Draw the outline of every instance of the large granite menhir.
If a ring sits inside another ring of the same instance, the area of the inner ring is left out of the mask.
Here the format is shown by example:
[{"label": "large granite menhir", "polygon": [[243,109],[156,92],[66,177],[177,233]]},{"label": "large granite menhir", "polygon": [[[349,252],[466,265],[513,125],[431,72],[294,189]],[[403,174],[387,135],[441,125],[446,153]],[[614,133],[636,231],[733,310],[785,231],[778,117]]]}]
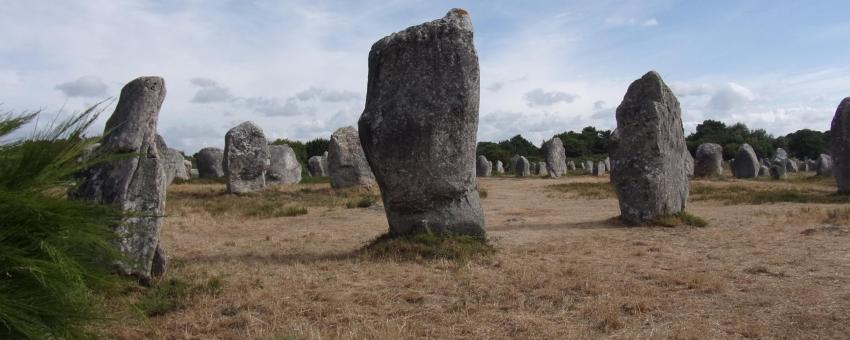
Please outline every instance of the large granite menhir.
[{"label": "large granite menhir", "polygon": [[476,175],[479,177],[488,177],[492,175],[492,166],[491,162],[487,159],[485,155],[479,155],[477,159],[476,170]]},{"label": "large granite menhir", "polygon": [[165,272],[167,261],[159,243],[159,237],[166,200],[166,179],[164,169],[165,162],[157,145],[156,136],[158,114],[166,94],[164,79],[157,77],[140,77],[123,86],[114,114],[106,122],[103,141],[95,153],[127,156],[97,164],[83,171],[80,185],[71,194],[72,198],[90,200],[104,204],[114,205],[131,214],[118,225],[112,226],[117,235],[115,245],[127,259],[118,266],[122,273],[138,278],[143,284],[150,284],[153,279]]},{"label": "large granite menhir", "polygon": [[554,178],[558,178],[567,172],[565,149],[562,140],[557,136],[544,143],[543,147],[546,154],[546,167],[549,177]]},{"label": "large granite menhir", "polygon": [[830,137],[830,149],[832,157],[832,171],[837,183],[839,193],[850,193],[850,96],[842,100],[837,109],[831,124]]},{"label": "large granite menhir", "polygon": [[739,178],[755,178],[761,175],[761,166],[754,150],[750,145],[745,143],[740,146],[731,165],[731,169],[734,177]]},{"label": "large granite menhir", "polygon": [[721,176],[723,172],[722,163],[723,165],[723,148],[719,144],[713,143],[703,143],[697,147],[694,159],[694,176],[699,177],[714,177]]},{"label": "large granite menhir", "polygon": [[327,167],[327,153],[326,151],[322,157],[317,155],[311,156],[308,160],[308,169],[310,176],[315,177],[328,177]]},{"label": "large granite menhir", "polygon": [[269,146],[261,128],[250,121],[246,121],[229,130],[225,136],[225,145],[223,166],[227,180],[227,192],[238,194],[264,191],[266,184],[266,173],[270,164]]},{"label": "large granite menhir", "polygon": [[484,216],[480,204],[475,173],[479,99],[479,69],[477,53],[474,47],[471,18],[464,9],[452,9],[441,19],[414,26],[381,39],[373,45],[369,55],[369,74],[365,109],[359,121],[360,139],[380,187],[392,235],[428,230],[433,232],[485,236]]},{"label": "large granite menhir", "polygon": [[220,178],[224,177],[223,163],[224,153],[221,148],[208,147],[202,149],[195,154],[195,159],[197,164],[198,176],[201,178]]},{"label": "large granite menhir", "polygon": [[288,145],[269,145],[270,164],[266,174],[266,178],[267,184],[295,184],[301,181],[302,168],[292,148]]},{"label": "large granite menhir", "polygon": [[330,180],[331,186],[336,189],[355,187],[372,187],[375,183],[375,176],[372,171],[368,162],[357,130],[350,126],[339,129],[332,134],[328,148],[327,169]]},{"label": "large granite menhir", "polygon": [[673,93],[663,81],[658,73],[651,71],[631,84],[616,112],[618,138],[611,145],[610,155],[612,168],[610,178],[618,197],[622,218],[629,223],[640,223],[683,211],[687,203],[689,183],[684,156],[686,149],[679,103]]}]

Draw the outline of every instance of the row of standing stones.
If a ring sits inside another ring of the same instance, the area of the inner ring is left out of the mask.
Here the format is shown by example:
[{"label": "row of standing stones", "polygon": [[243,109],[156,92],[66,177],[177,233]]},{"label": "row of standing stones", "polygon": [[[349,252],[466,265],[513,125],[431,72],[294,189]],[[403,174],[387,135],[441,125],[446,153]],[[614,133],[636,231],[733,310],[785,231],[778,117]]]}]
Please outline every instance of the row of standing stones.
[{"label": "row of standing stones", "polygon": [[[477,188],[476,172],[505,171],[502,162],[477,161],[475,154],[479,98],[479,65],[473,42],[472,23],[466,11],[452,8],[445,17],[397,32],[374,43],[369,54],[369,75],[365,109],[358,123],[359,131],[350,126],[334,132],[327,155],[309,159],[310,173],[330,175],[332,187],[379,185],[391,235],[421,231],[452,233],[484,237],[485,224]],[[142,77],[128,83],[122,90],[115,112],[107,121],[102,145],[94,152],[128,155],[92,166],[81,174],[80,184],[70,196],[115,205],[133,213],[113,229],[120,235],[116,245],[128,258],[119,269],[145,283],[165,272],[168,258],[159,243],[168,179],[165,160],[172,156],[163,141],[157,142],[157,118],[166,93],[164,79],[157,77]],[[709,173],[718,171],[717,146],[706,146],[697,153],[697,166],[686,151],[679,102],[658,74],[653,70],[631,84],[616,112],[617,126],[609,153],[611,160],[579,165],[599,174],[609,171],[624,220],[640,222],[683,211],[687,201],[690,171]],[[227,186],[231,192],[258,191],[270,177],[282,181],[297,181],[294,156],[288,147],[269,146],[260,128],[248,121],[230,130],[225,137],[225,150],[206,148],[198,152],[198,172],[201,177],[228,177]],[[832,126],[833,172],[839,180],[839,191],[846,192],[850,183],[850,159],[845,157],[850,146],[850,97],[840,105]],[[547,160],[533,167],[525,157],[515,155],[509,167],[516,175],[529,176],[533,168],[540,174],[556,177],[576,168],[574,162],[565,162],[563,146],[557,138],[547,142]],[[754,176],[759,166],[750,146],[742,146],[732,171],[739,175]],[[274,174],[276,161],[289,171]]]}]

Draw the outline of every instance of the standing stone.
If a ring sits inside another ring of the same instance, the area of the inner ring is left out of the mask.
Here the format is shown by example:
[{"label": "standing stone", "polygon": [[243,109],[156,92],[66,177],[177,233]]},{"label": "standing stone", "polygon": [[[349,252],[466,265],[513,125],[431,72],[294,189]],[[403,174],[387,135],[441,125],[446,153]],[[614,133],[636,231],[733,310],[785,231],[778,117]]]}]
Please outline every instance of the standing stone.
[{"label": "standing stone", "polygon": [[266,174],[266,180],[268,184],[295,184],[301,181],[302,168],[292,148],[288,145],[269,145],[270,164]]},{"label": "standing stone", "polygon": [[227,180],[227,192],[239,194],[263,191],[266,185],[266,173],[270,165],[269,146],[262,130],[252,122],[246,121],[228,131],[225,136],[224,160],[223,166]]},{"label": "standing stone", "polygon": [[604,161],[606,171],[610,172],[611,168],[610,157],[606,157]]},{"label": "standing stone", "polygon": [[756,176],[766,176],[768,175],[770,170],[768,166],[764,165],[760,165],[758,175]]},{"label": "standing stone", "polygon": [[491,164],[484,155],[480,155],[477,159],[476,170],[476,175],[479,177],[489,177],[492,173],[492,169]]},{"label": "standing stone", "polygon": [[531,175],[531,166],[528,160],[524,156],[520,156],[516,163],[514,170],[514,174],[518,177],[527,177]]},{"label": "standing stone", "polygon": [[503,163],[501,160],[497,160],[495,164],[495,169],[494,171],[498,174],[504,174],[505,171]]},{"label": "standing stone", "polygon": [[223,150],[218,148],[208,147],[200,150],[195,156],[198,173],[199,178],[219,178],[224,177],[223,162]]},{"label": "standing stone", "polygon": [[607,169],[604,161],[598,161],[600,162],[596,163],[594,167],[592,172],[593,176],[600,176],[604,175]]},{"label": "standing stone", "polygon": [[697,148],[694,159],[694,176],[701,177],[714,177],[721,176],[723,172],[723,149],[719,144],[713,143],[703,143]]},{"label": "standing stone", "polygon": [[651,71],[631,84],[622,102],[616,111],[618,137],[616,142],[612,143],[610,155],[612,164],[611,181],[618,196],[622,219],[632,223],[638,223],[683,211],[687,203],[689,182],[687,174],[684,154],[686,150],[680,107],[677,99],[658,73]]},{"label": "standing stone", "polygon": [[546,170],[550,178],[558,178],[564,174],[567,170],[565,149],[562,140],[558,137],[555,137],[544,143],[543,147],[546,153]]},{"label": "standing stone", "polygon": [[539,162],[538,162],[536,167],[537,175],[540,176],[546,176],[548,173],[548,167],[546,162],[541,161]]},{"label": "standing stone", "polygon": [[787,161],[786,167],[787,171],[793,172],[794,173],[798,173],[799,171],[799,166],[797,161],[798,160],[789,158]]},{"label": "standing stone", "polygon": [[181,180],[188,180],[189,173],[185,166],[184,162],[185,160],[182,154],[177,150],[169,148],[163,142],[161,145],[166,147],[159,149],[160,155],[164,162],[163,167],[166,179],[166,185],[170,185],[176,177]]},{"label": "standing stone", "polygon": [[[339,129],[333,133],[330,140],[327,167],[328,174],[330,178],[331,186],[336,189],[361,186],[362,187],[372,187],[375,183],[375,178],[368,162],[359,138],[357,130],[350,126]],[[386,141],[381,141],[385,143],[391,143],[386,145],[396,151],[406,149],[400,144],[404,141],[394,139]],[[410,162],[422,158],[410,157],[410,155],[418,155],[415,153],[409,153]]]},{"label": "standing stone", "polygon": [[308,159],[308,171],[312,177],[327,177],[327,171],[325,165],[325,161],[322,156],[313,156]]},{"label": "standing stone", "polygon": [[826,154],[820,154],[817,161],[816,168],[816,172],[817,176],[822,176],[826,177],[833,176],[833,161],[831,156]]},{"label": "standing stone", "polygon": [[692,177],[694,176],[695,172],[695,163],[694,159],[686,147],[683,155],[685,163],[685,169],[687,176]]},{"label": "standing stone", "polygon": [[771,163],[770,172],[771,178],[776,179],[783,179],[787,178],[787,170],[786,166],[788,162],[788,156],[786,151],[781,148],[776,148],[775,155]]},{"label": "standing stone", "polygon": [[[739,178],[754,178],[759,176],[760,165],[757,157],[753,149],[750,145],[745,143],[740,146],[731,165],[731,169],[734,177]],[[768,164],[762,164],[766,166]]]},{"label": "standing stone", "polygon": [[199,178],[200,176],[198,169],[194,168],[192,170],[191,168],[190,174],[192,178]]},{"label": "standing stone", "polygon": [[839,104],[831,124],[830,137],[830,151],[833,158],[833,166],[832,173],[836,180],[839,193],[850,193],[850,97],[847,97]]},{"label": "standing stone", "polygon": [[[474,174],[479,108],[479,70],[477,54],[473,44],[472,24],[468,13],[461,9],[452,9],[441,19],[414,26],[381,39],[373,45],[369,55],[369,74],[365,109],[359,121],[360,138],[381,190],[391,233],[396,235],[422,231],[444,232],[480,236],[485,236],[485,224]],[[428,168],[422,167],[421,162],[433,165]]]},{"label": "standing stone", "polygon": [[164,272],[163,264],[153,272],[155,257],[164,258],[164,252],[157,252],[166,199],[166,182],[163,159],[156,143],[156,135],[158,115],[166,94],[164,80],[159,77],[140,77],[125,85],[122,90],[115,111],[106,123],[102,145],[96,150],[99,155],[120,155],[119,159],[103,162],[83,171],[80,185],[71,194],[72,198],[90,200],[103,204],[114,205],[131,214],[119,224],[112,227],[116,234],[115,245],[127,260],[118,266],[123,274],[134,276],[145,284],[150,284],[155,274]]},{"label": "standing stone", "polygon": [[567,169],[570,172],[575,172],[576,170],[576,166],[574,161],[572,160],[571,160],[566,163]]},{"label": "standing stone", "polygon": [[183,164],[184,172],[178,172],[178,174],[176,178],[186,181],[190,180],[192,177],[192,173],[193,169],[192,162],[184,158]]},{"label": "standing stone", "polygon": [[509,160],[509,167],[508,171],[513,172],[515,171],[517,164],[520,160],[520,157],[522,156],[517,155],[513,155]]},{"label": "standing stone", "polygon": [[595,166],[593,161],[588,160],[584,162],[584,168],[588,173],[592,173],[594,170]]}]

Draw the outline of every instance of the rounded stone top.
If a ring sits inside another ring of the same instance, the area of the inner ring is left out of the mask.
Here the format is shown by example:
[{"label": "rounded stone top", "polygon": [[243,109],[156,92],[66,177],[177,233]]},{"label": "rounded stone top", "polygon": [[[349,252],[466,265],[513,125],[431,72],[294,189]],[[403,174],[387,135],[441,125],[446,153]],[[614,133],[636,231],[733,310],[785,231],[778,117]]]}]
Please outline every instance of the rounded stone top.
[{"label": "rounded stone top", "polygon": [[472,22],[468,12],[466,10],[458,8],[454,8],[449,10],[443,19],[445,21],[451,24],[453,24],[465,30],[469,31],[473,31]]}]

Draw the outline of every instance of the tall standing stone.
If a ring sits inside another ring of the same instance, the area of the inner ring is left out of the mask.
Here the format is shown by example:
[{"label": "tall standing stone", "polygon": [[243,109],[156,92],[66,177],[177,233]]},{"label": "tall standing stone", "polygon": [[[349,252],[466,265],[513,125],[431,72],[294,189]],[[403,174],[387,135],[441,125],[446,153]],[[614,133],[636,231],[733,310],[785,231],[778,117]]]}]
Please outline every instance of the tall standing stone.
[{"label": "tall standing stone", "polygon": [[269,145],[270,164],[266,174],[266,180],[268,184],[295,184],[301,181],[302,168],[292,148],[288,145]]},{"label": "tall standing stone", "polygon": [[576,170],[576,166],[574,161],[572,160],[571,160],[566,163],[567,169],[567,171],[571,172],[575,172]]},{"label": "tall standing stone", "polygon": [[816,172],[817,176],[822,176],[826,177],[833,176],[833,160],[831,156],[826,154],[820,154],[817,160],[816,165]]},{"label": "tall standing stone", "polygon": [[227,192],[239,194],[263,191],[266,185],[266,173],[270,164],[269,147],[262,129],[249,120],[229,130],[225,136],[224,162],[223,166],[227,180]]},{"label": "tall standing stone", "polygon": [[607,169],[604,161],[599,161],[594,165],[592,173],[593,176],[600,176],[604,175]]},{"label": "tall standing stone", "polygon": [[505,171],[503,163],[501,160],[497,160],[495,164],[495,166],[494,170],[496,174],[504,174]]},{"label": "tall standing stone", "polygon": [[686,147],[683,155],[685,163],[685,168],[686,174],[690,177],[694,176],[695,172],[695,162],[694,158],[687,149]]},{"label": "tall standing stone", "polygon": [[513,172],[515,171],[517,164],[520,160],[520,157],[522,156],[517,155],[513,155],[509,160],[509,167],[508,171]]},{"label": "tall standing stone", "polygon": [[745,143],[740,146],[731,165],[731,169],[734,177],[739,178],[754,178],[759,176],[761,166],[757,157],[753,149],[750,145]]},{"label": "tall standing stone", "polygon": [[[472,23],[468,13],[461,9],[452,9],[443,18],[406,29],[381,39],[373,45],[369,55],[369,74],[365,109],[359,121],[360,138],[381,190],[391,233],[400,234],[426,230],[481,236],[485,234],[484,216],[481,208],[474,171],[479,109],[479,73],[478,58],[473,43]],[[432,166],[421,167],[421,161]]]},{"label": "tall standing stone", "polygon": [[483,155],[479,155],[477,159],[476,170],[476,175],[479,177],[488,177],[492,175],[492,169],[491,162]]},{"label": "tall standing stone", "polygon": [[697,148],[694,159],[694,176],[701,177],[712,177],[721,176],[723,172],[723,149],[719,144],[713,143],[703,143]]},{"label": "tall standing stone", "polygon": [[590,160],[588,160],[583,163],[584,165],[584,169],[589,173],[593,173],[595,166],[594,162]]},{"label": "tall standing stone", "polygon": [[326,159],[321,156],[313,156],[308,159],[308,170],[311,176],[316,177],[327,177]]},{"label": "tall standing stone", "polygon": [[199,178],[219,178],[224,177],[223,162],[224,155],[223,150],[219,148],[208,147],[201,149],[197,154],[196,152],[195,157],[198,173]]},{"label": "tall standing stone", "polygon": [[71,195],[77,199],[84,199],[120,207],[123,211],[133,213],[118,225],[112,226],[117,235],[115,244],[127,260],[118,266],[124,274],[137,277],[140,281],[147,284],[157,275],[165,272],[165,255],[158,243],[166,199],[166,182],[163,159],[157,145],[156,138],[158,114],[166,94],[164,79],[157,77],[140,77],[125,85],[122,90],[115,111],[106,123],[102,145],[95,151],[100,154],[121,155],[125,157],[101,163],[83,171],[81,183]]},{"label": "tall standing stone", "polygon": [[[331,186],[338,189],[352,187],[370,187],[374,185],[376,180],[371,169],[358,135],[358,131],[352,127],[341,128],[334,132],[330,139],[327,163],[327,170],[330,178]],[[389,143],[395,143],[391,147],[402,149],[402,140],[394,140]],[[410,157],[410,160],[416,160],[416,157]],[[413,153],[408,155],[417,155]]]},{"label": "tall standing stone", "polygon": [[515,167],[513,171],[516,177],[527,177],[531,175],[531,165],[529,161],[524,156],[520,156],[516,163]]},{"label": "tall standing stone", "polygon": [[616,142],[612,143],[610,155],[612,168],[611,181],[618,196],[622,218],[629,222],[638,223],[683,211],[687,202],[689,181],[686,172],[684,155],[686,151],[680,107],[677,99],[658,73],[651,71],[631,84],[622,102],[616,111],[618,137]]},{"label": "tall standing stone", "polygon": [[830,137],[830,149],[833,159],[833,167],[832,171],[833,175],[836,179],[839,193],[850,193],[850,97],[847,97],[839,104],[831,124]]},{"label": "tall standing stone", "polygon": [[543,147],[546,153],[546,167],[549,177],[554,178],[558,178],[564,174],[567,170],[565,149],[562,140],[558,137],[555,137],[544,143]]},{"label": "tall standing stone", "polygon": [[776,179],[783,179],[787,178],[787,170],[788,156],[786,151],[781,148],[777,148],[772,163],[771,161],[770,172],[771,178]]}]

